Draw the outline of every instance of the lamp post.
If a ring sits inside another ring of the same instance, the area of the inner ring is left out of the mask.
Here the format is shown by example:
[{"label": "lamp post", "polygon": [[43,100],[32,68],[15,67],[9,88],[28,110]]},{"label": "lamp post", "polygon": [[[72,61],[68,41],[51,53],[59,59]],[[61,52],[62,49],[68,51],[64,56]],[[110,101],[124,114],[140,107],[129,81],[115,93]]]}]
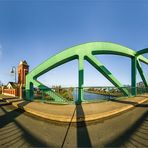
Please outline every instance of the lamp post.
[{"label": "lamp post", "polygon": [[16,68],[17,67],[13,66],[12,67],[11,73],[13,74],[14,72],[15,76],[15,84],[16,82]]}]

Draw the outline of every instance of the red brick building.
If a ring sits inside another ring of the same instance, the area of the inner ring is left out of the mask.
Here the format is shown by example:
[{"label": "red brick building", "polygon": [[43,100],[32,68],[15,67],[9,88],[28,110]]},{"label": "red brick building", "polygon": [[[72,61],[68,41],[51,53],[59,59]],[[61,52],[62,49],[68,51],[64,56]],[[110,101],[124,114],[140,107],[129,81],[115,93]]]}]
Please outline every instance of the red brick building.
[{"label": "red brick building", "polygon": [[13,96],[17,96],[21,98],[22,98],[23,94],[23,90],[25,89],[26,77],[26,76],[29,71],[29,66],[25,60],[23,61],[21,61],[18,66],[18,83],[12,82],[7,82],[9,83],[5,86],[3,86],[2,90],[2,94]]},{"label": "red brick building", "polygon": [[26,80],[26,76],[29,71],[29,66],[26,61],[21,61],[18,66],[18,84],[22,84],[21,85],[25,86]]}]

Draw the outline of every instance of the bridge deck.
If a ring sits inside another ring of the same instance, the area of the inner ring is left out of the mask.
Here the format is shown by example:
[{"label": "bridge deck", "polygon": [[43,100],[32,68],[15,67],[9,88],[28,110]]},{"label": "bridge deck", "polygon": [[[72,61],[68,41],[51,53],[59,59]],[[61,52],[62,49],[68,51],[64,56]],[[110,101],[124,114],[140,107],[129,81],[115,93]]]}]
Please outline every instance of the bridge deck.
[{"label": "bridge deck", "polygon": [[84,103],[81,105],[61,105],[49,104],[38,102],[28,102],[23,100],[21,101],[19,100],[14,102],[9,98],[7,101],[8,103],[10,99],[10,101],[13,102],[13,105],[20,108],[23,108],[25,111],[43,118],[56,121],[67,122],[77,122],[85,120],[85,121],[89,121],[107,118],[118,114],[128,110],[139,104],[141,104],[146,101],[148,100],[148,94],[145,94],[145,95],[129,98],[117,100],[112,100],[104,102],[98,103]]}]

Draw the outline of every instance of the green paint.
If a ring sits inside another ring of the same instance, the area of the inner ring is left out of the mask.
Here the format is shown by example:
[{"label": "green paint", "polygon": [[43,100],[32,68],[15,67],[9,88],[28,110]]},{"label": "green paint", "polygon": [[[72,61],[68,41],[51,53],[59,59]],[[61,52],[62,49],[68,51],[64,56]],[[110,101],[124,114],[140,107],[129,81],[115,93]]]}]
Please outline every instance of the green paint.
[{"label": "green paint", "polygon": [[78,101],[76,102],[81,103],[83,100],[83,92],[84,78],[84,57],[83,56],[79,56],[79,84],[78,97]]},{"label": "green paint", "polygon": [[[33,99],[33,87],[45,88],[49,89],[48,94],[49,92],[49,95],[54,97],[55,100],[59,100],[59,101],[63,100],[63,98],[58,96],[55,92],[50,89],[37,80],[37,78],[52,69],[72,60],[77,59],[78,59],[79,63],[79,67],[78,71],[79,75],[78,81],[79,79],[79,86],[78,101],[80,104],[83,100],[83,94],[84,74],[84,60],[86,60],[107,78],[110,82],[121,90],[125,95],[129,95],[127,90],[124,88],[122,88],[123,86],[111,73],[109,70],[96,59],[94,55],[101,54],[112,54],[124,56],[128,57],[132,59],[132,86],[135,86],[136,82],[136,63],[137,59],[147,64],[148,64],[148,59],[139,54],[147,52],[148,51],[137,52],[131,49],[117,44],[106,42],[90,42],[92,43],[88,43],[76,46],[69,48],[54,56],[48,59],[44,62],[31,71],[26,77],[26,99],[30,100]],[[136,94],[135,89],[134,91],[133,89],[132,94]]]},{"label": "green paint", "polygon": [[137,60],[137,68],[142,79],[144,83],[145,87],[148,87],[148,82],[144,73],[142,69],[142,67],[139,60]]},{"label": "green paint", "polygon": [[[137,68],[142,79],[145,86],[147,93],[148,91],[148,82],[144,73],[142,69],[142,67],[140,63],[141,59],[140,60],[141,54],[143,54],[148,53],[148,48],[144,48],[146,49],[143,49],[139,51],[136,53],[137,61]],[[146,64],[148,64],[148,60],[146,58],[147,61],[146,62],[142,61],[143,62]]]},{"label": "green paint", "polygon": [[137,92],[136,91],[136,72],[137,68],[136,70],[137,64],[137,58],[136,57],[132,57],[131,62],[131,67],[132,65],[131,69],[132,67],[131,74],[131,80],[132,78],[131,82],[132,90],[132,95],[134,95],[135,96]]},{"label": "green paint", "polygon": [[123,92],[127,97],[128,95],[128,91],[124,88],[123,87],[123,86],[112,74],[104,65],[100,62],[99,61],[95,56],[91,55],[90,54],[87,58],[86,56],[86,60],[93,66],[102,74],[115,86],[119,88],[119,91],[120,89],[122,93]]},{"label": "green paint", "polygon": [[146,49],[143,49],[139,51],[137,51],[136,56],[138,56],[142,54],[148,53],[148,48],[144,48]]}]

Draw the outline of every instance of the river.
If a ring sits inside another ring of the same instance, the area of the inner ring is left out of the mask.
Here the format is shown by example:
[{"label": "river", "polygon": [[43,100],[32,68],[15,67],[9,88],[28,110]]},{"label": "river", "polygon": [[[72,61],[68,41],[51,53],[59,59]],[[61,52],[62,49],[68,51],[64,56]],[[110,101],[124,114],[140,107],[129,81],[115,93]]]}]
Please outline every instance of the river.
[{"label": "river", "polygon": [[[115,98],[114,97],[106,95],[100,95],[100,94],[85,92],[84,90],[84,96],[85,100],[89,101],[94,100],[102,100],[111,98]],[[76,90],[73,91],[74,100],[76,101],[78,98],[78,91]]]}]

